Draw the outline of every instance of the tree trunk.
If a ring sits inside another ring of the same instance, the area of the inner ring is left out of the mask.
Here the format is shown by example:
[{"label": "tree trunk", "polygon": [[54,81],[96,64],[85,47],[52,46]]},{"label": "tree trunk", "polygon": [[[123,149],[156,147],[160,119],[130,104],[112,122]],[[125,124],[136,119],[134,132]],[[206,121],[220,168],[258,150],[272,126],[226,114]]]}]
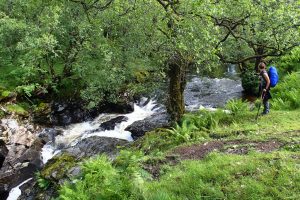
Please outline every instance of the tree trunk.
[{"label": "tree trunk", "polygon": [[[263,57],[261,56],[260,56],[256,58],[255,65],[255,69],[258,73],[258,66],[261,61]],[[264,51],[265,50],[261,47],[260,47],[256,50],[256,54],[259,55],[263,55]]]},{"label": "tree trunk", "polygon": [[169,94],[168,111],[170,115],[173,122],[177,122],[181,119],[185,112],[184,95],[184,91],[186,84],[186,75],[185,73],[186,69],[186,65],[184,61],[178,56],[174,56],[170,61],[168,65],[169,67]]},{"label": "tree trunk", "polygon": [[238,65],[241,72],[245,72],[247,69],[246,63],[244,62],[240,63]]}]

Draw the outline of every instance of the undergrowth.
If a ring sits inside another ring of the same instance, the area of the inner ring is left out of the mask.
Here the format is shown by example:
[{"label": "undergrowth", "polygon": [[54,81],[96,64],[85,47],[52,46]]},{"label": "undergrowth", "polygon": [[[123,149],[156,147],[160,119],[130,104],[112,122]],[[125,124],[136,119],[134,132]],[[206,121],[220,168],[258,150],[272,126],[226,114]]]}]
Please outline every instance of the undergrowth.
[{"label": "undergrowth", "polygon": [[272,108],[276,109],[277,110],[283,110],[283,109],[287,110],[291,110],[295,109],[300,108],[300,81],[299,83],[300,77],[300,72],[294,72],[284,77],[284,79],[273,89],[272,93],[274,97],[272,104]]},{"label": "undergrowth", "polygon": [[[102,155],[95,159],[89,160],[82,164],[83,171],[82,176],[61,187],[59,199],[68,200],[75,199],[125,199],[148,200],[209,199],[299,199],[300,195],[300,166],[299,142],[297,142],[299,138],[300,125],[297,121],[300,117],[300,110],[282,111],[271,110],[268,115],[255,119],[257,110],[250,110],[249,103],[238,100],[230,100],[224,109],[213,112],[205,110],[201,110],[195,113],[187,113],[177,125],[169,129],[162,128],[149,132],[145,136],[134,142],[129,149],[121,151],[119,156],[113,161]],[[201,144],[219,139],[226,140],[270,141],[275,140],[279,141],[284,145],[271,153],[259,153],[255,149],[244,155],[236,155],[217,152],[210,153],[202,160],[186,160],[176,163],[174,167],[168,160],[175,147],[193,144]],[[158,173],[160,178],[155,178],[152,173]],[[156,172],[151,171],[151,167],[157,167]]]},{"label": "undergrowth", "polygon": [[299,161],[292,159],[289,154],[282,153],[266,154],[254,153],[247,156],[229,155],[214,153],[208,156],[204,161],[185,161],[180,165],[174,168],[168,173],[163,176],[159,181],[146,183],[147,192],[144,199],[155,200],[188,199],[266,199],[297,199],[300,195],[299,189],[300,187],[300,171],[298,167]]},{"label": "undergrowth", "polygon": [[[284,199],[286,198],[295,199],[299,198],[300,178],[299,160],[293,158],[290,153],[284,152],[268,154],[258,153],[251,153],[245,156],[216,153],[211,154],[203,160],[187,160],[175,167],[171,168],[158,180],[152,180],[146,172],[140,173],[143,171],[137,161],[139,159],[125,159],[130,155],[135,155],[127,152],[127,156],[121,156],[122,163],[113,163],[104,156],[101,156],[96,159],[87,161],[82,167],[84,172],[82,179],[75,181],[71,184],[64,185],[60,191],[60,199],[137,199],[158,200],[193,199]],[[134,166],[134,171],[130,166]],[[124,162],[127,163],[124,167]]]}]

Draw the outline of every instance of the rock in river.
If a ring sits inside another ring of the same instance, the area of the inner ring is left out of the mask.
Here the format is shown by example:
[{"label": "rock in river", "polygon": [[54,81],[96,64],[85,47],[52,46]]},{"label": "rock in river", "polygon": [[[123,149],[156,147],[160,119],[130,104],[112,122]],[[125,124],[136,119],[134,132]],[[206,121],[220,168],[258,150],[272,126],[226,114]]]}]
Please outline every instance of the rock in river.
[{"label": "rock in river", "polygon": [[168,114],[166,113],[157,113],[153,115],[144,119],[144,120],[137,121],[132,124],[125,129],[126,131],[130,131],[132,133],[131,137],[135,140],[140,137],[141,137],[147,132],[157,128],[165,127],[169,127],[170,125],[170,118]]}]

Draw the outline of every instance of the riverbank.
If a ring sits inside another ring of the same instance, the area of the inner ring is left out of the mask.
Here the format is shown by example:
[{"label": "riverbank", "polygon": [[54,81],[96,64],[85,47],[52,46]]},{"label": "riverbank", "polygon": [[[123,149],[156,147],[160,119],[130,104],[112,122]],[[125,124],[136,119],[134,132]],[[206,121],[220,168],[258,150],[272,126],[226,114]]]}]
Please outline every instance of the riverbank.
[{"label": "riverbank", "polygon": [[[297,149],[299,144],[292,140],[294,132],[297,139],[300,128],[295,119],[299,118],[299,111],[276,111],[272,109],[271,115],[261,116],[255,121],[257,110],[256,103],[249,104],[240,100],[229,101],[221,110],[213,109],[203,109],[199,111],[192,109],[194,113],[187,113],[180,124],[169,129],[156,127],[170,127],[164,108],[157,105],[149,99],[145,99],[134,106],[134,112],[129,114],[102,114],[93,120],[62,127],[58,130],[50,129],[37,133],[46,144],[42,151],[42,157],[57,155],[47,163],[36,177],[20,187],[23,195],[18,199],[49,199],[61,195],[65,195],[62,188],[67,184],[78,181],[85,184],[85,176],[92,172],[84,169],[94,166],[93,170],[105,172],[105,166],[109,166],[114,171],[115,178],[105,177],[109,182],[114,180],[120,184],[121,189],[125,195],[133,195],[140,189],[135,186],[131,179],[137,178],[148,186],[142,189],[147,191],[163,177],[165,173],[171,173],[184,163],[190,160],[204,160],[212,153],[216,153],[220,156],[230,156],[237,154],[243,157],[249,155],[253,152],[258,154],[263,153],[263,157],[278,151],[282,151],[286,143],[290,149]],[[209,107],[222,96],[221,102],[241,94],[241,92],[235,92],[237,87],[241,88],[240,83],[227,79],[195,79],[187,88],[195,95],[187,96],[186,100],[196,107],[206,101]],[[56,105],[59,116],[71,117],[67,114],[71,112],[73,107],[63,106],[58,105]],[[102,154],[108,156],[109,161],[102,157],[100,161],[92,160],[87,164],[82,164],[88,159]],[[112,189],[109,184],[104,190],[117,190],[117,199],[124,198],[118,195],[118,189]],[[141,199],[151,199],[144,190]],[[226,82],[226,88],[214,86],[222,82]],[[89,181],[100,188],[104,186],[97,182]],[[203,93],[202,98],[194,98],[197,93]],[[136,140],[133,144],[121,139]],[[72,184],[67,190],[72,191],[76,185]],[[84,193],[87,199],[92,199],[97,197],[91,197]],[[123,184],[131,186],[122,190]],[[215,95],[209,90],[212,90],[220,95]],[[81,189],[76,189],[75,196]],[[108,195],[105,191],[103,195]]]},{"label": "riverbank", "polygon": [[[257,110],[249,107],[247,103],[236,100],[225,106],[231,114],[221,110],[213,112],[204,110],[186,114],[181,124],[173,129],[160,128],[147,133],[134,142],[126,145],[119,143],[109,150],[102,150],[106,144],[106,140],[91,137],[91,139],[85,149],[95,151],[82,159],[77,159],[71,154],[63,154],[53,160],[32,180],[20,187],[23,195],[18,199],[28,199],[32,197],[39,199],[51,198],[59,195],[68,199],[93,199],[98,193],[98,188],[104,188],[101,192],[104,199],[124,199],[137,195],[141,199],[178,199],[178,195],[182,198],[200,198],[204,196],[210,198],[253,199],[262,197],[269,198],[284,198],[291,194],[285,191],[291,191],[292,199],[298,195],[299,172],[300,156],[299,152],[300,142],[300,125],[297,121],[300,117],[300,110],[288,111],[271,111],[270,115],[262,116],[255,120]],[[99,158],[88,159],[91,155],[96,155],[99,150]],[[259,190],[258,194],[253,196],[253,190]],[[113,196],[109,196],[109,191],[115,191]],[[87,187],[92,189],[86,191],[81,187]],[[174,182],[179,182],[178,187],[174,187]],[[100,173],[98,179],[94,172]],[[104,155],[109,155],[110,159],[106,159]],[[116,150],[121,151],[117,157]],[[92,172],[93,179],[89,179]],[[100,145],[99,149],[93,148]],[[103,181],[108,182],[103,186]],[[113,187],[116,183],[118,188]],[[112,139],[114,144],[116,139]]]},{"label": "riverbank", "polygon": [[[182,199],[260,199],[264,198],[277,199],[282,199],[286,198],[295,199],[299,197],[300,180],[299,173],[300,155],[299,151],[300,143],[300,125],[298,120],[300,116],[300,110],[290,111],[272,111],[268,116],[262,116],[255,120],[256,111],[252,110],[237,116],[225,114],[221,112],[214,113],[202,112],[186,115],[186,122],[171,131],[167,129],[158,129],[148,133],[142,138],[134,142],[133,146],[122,151],[115,161],[106,160],[105,155],[83,163],[83,171],[74,183],[63,186],[60,190],[60,197],[64,199],[92,199],[100,197],[104,199]],[[202,130],[199,129],[200,125],[193,124],[191,119],[200,117],[207,120],[202,123]],[[213,126],[209,125],[212,121],[207,116],[219,117]]]}]

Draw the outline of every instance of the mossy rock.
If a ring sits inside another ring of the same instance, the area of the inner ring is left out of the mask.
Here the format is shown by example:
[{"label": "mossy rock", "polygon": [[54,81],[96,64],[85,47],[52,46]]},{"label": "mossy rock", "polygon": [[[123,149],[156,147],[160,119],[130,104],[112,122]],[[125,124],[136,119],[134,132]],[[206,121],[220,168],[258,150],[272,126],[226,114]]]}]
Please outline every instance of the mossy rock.
[{"label": "mossy rock", "polygon": [[16,97],[17,94],[13,92],[6,90],[1,90],[1,87],[0,90],[0,101],[7,100],[5,99],[10,99]]},{"label": "mossy rock", "polygon": [[44,124],[48,124],[50,123],[50,119],[51,107],[49,103],[40,102],[37,106],[36,105],[33,111],[33,120],[35,123]]},{"label": "mossy rock", "polygon": [[7,105],[6,108],[9,112],[14,113],[18,115],[27,117],[29,115],[28,111],[25,110],[21,105],[15,104],[10,104],[12,105]]},{"label": "mossy rock", "polygon": [[70,169],[76,165],[76,158],[73,156],[66,153],[64,153],[51,159],[46,165],[41,172],[41,176],[46,179],[51,181],[52,182],[57,183],[62,179],[64,179],[68,177],[68,175],[67,174]]},{"label": "mossy rock", "polygon": [[38,104],[38,105],[34,110],[34,112],[39,113],[47,113],[51,111],[50,109],[50,105],[47,103],[42,102]]}]

